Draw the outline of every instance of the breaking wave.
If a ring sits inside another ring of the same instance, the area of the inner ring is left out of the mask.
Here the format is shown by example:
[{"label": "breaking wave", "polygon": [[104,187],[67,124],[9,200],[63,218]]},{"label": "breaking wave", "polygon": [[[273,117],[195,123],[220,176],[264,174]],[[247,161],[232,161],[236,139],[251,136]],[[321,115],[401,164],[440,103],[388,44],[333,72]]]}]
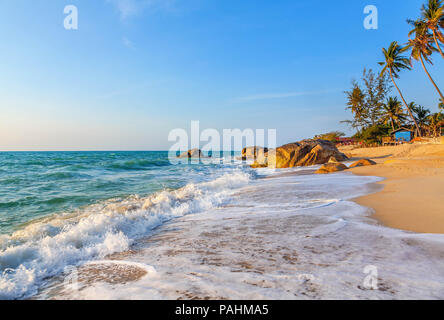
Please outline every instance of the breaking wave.
[{"label": "breaking wave", "polygon": [[135,195],[123,199],[112,199],[94,204],[68,213],[58,214],[32,221],[10,235],[0,235],[0,299],[9,299],[24,298],[36,293],[46,278],[59,274],[68,266],[75,266],[97,259],[102,259],[110,254],[127,250],[134,241],[150,234],[153,229],[172,219],[189,214],[198,213],[225,204],[236,189],[247,185],[252,176],[240,170],[236,170],[209,182],[193,183],[176,190],[164,190],[145,197]]}]

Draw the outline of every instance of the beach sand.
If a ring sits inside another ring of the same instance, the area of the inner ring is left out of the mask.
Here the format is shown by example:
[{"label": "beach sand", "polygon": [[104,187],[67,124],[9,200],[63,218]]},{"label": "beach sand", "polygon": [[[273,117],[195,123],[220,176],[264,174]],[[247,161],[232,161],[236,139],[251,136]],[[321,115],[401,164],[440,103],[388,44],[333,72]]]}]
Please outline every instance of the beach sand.
[{"label": "beach sand", "polygon": [[368,148],[350,149],[346,147],[341,150],[354,158],[369,158],[377,162],[376,166],[362,167],[351,169],[354,174],[377,176],[385,178],[382,182],[374,185],[374,193],[355,200],[360,204],[376,210],[373,217],[385,225],[393,228],[422,233],[444,233],[444,144],[408,144],[408,145]]}]

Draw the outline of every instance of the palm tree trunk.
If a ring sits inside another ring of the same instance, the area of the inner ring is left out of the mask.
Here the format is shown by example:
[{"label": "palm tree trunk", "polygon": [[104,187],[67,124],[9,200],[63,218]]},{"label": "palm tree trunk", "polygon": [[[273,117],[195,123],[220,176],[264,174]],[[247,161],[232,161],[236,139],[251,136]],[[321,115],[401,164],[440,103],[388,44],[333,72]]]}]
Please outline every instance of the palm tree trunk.
[{"label": "palm tree trunk", "polygon": [[390,75],[391,79],[399,93],[401,98],[405,105],[409,113],[409,114],[413,121],[415,125],[417,132],[418,136],[421,136],[421,131],[420,133],[419,127],[416,120],[413,115],[412,112],[409,107],[402,94],[402,93],[396,83],[393,76],[392,71],[390,68]]},{"label": "palm tree trunk", "polygon": [[395,131],[394,122],[392,117],[391,120],[392,130]]},{"label": "palm tree trunk", "polygon": [[420,53],[420,57],[421,63],[423,67],[424,70],[428,76],[430,80],[438,92],[440,96],[442,101],[444,101],[444,97],[440,90],[429,73],[425,65],[423,60],[422,53]]},{"label": "palm tree trunk", "polygon": [[443,53],[438,41],[437,40],[436,34],[436,30],[433,30],[433,37],[438,50],[439,50],[440,53],[443,58],[444,58],[444,53]]}]

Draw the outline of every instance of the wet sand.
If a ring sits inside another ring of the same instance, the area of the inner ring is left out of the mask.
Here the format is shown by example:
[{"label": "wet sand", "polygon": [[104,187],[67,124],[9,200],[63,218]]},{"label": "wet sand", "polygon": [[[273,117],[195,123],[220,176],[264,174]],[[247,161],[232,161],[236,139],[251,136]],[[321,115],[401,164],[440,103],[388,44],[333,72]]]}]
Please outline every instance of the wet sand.
[{"label": "wet sand", "polygon": [[[355,176],[348,172],[328,176],[291,174],[268,179],[259,179],[233,196],[232,201],[216,209],[175,219],[161,226],[151,235],[135,243],[131,250],[106,257],[109,264],[100,261],[78,268],[79,290],[65,286],[63,278],[47,286],[35,299],[244,299],[250,300],[277,299],[440,299],[444,296],[442,284],[444,277],[444,238],[436,235],[420,235],[382,227],[367,215],[368,209],[346,200],[368,192],[368,183],[377,179]],[[368,288],[364,282],[368,275],[365,270],[368,266],[378,268],[377,288]],[[314,199],[332,199],[327,202]]]},{"label": "wet sand", "polygon": [[365,148],[351,150],[341,149],[354,158],[369,158],[379,163],[374,166],[355,168],[351,170],[354,174],[382,177],[386,179],[374,186],[374,193],[355,199],[360,204],[372,208],[375,212],[373,217],[385,225],[393,228],[422,233],[444,233],[444,145],[406,145],[389,147]]}]

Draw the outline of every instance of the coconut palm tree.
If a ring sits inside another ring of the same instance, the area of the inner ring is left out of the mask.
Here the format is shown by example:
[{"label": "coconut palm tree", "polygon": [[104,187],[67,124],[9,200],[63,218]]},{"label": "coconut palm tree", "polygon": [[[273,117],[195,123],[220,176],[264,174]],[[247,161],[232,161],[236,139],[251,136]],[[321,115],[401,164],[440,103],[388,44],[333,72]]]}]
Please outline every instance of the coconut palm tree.
[{"label": "coconut palm tree", "polygon": [[429,116],[429,127],[432,132],[434,137],[438,137],[440,135],[441,127],[444,126],[444,116],[443,114],[439,112],[440,113],[435,113]]},{"label": "coconut palm tree", "polygon": [[383,48],[382,50],[384,55],[385,61],[379,63],[383,68],[381,72],[381,76],[383,76],[388,72],[393,83],[406,107],[409,114],[415,125],[416,129],[418,135],[420,135],[420,131],[415,119],[401,91],[395,82],[395,78],[399,78],[399,72],[404,69],[411,70],[410,64],[410,60],[406,57],[402,55],[408,48],[400,46],[396,41],[391,43],[388,49]]},{"label": "coconut palm tree", "polygon": [[386,124],[391,123],[391,125],[394,132],[395,130],[395,124],[399,125],[400,127],[402,122],[405,118],[405,116],[404,111],[402,107],[402,103],[395,97],[392,97],[388,98],[386,103],[383,107],[383,114],[381,120],[383,122]]},{"label": "coconut palm tree", "polygon": [[444,25],[444,9],[443,0],[428,0],[427,4],[424,4],[421,9],[421,19],[426,26],[426,28],[432,32],[433,39],[435,43],[438,50],[444,59],[444,54],[440,46],[440,43],[444,43],[444,35],[441,30]]},{"label": "coconut palm tree", "polygon": [[432,35],[428,31],[428,29],[424,23],[420,21],[413,22],[414,28],[411,32],[410,30],[409,36],[414,34],[414,38],[409,39],[407,47],[411,49],[411,59],[421,62],[423,68],[430,80],[439,94],[442,100],[444,100],[444,96],[435,82],[431,76],[425,65],[424,60],[428,63],[433,64],[430,58],[433,52],[438,51],[433,45],[433,39]]},{"label": "coconut palm tree", "polygon": [[429,123],[429,117],[431,113],[430,110],[421,106],[416,106],[412,101],[409,106],[413,112],[414,112],[416,121],[421,131],[421,135],[423,133],[423,129],[427,127]]}]

